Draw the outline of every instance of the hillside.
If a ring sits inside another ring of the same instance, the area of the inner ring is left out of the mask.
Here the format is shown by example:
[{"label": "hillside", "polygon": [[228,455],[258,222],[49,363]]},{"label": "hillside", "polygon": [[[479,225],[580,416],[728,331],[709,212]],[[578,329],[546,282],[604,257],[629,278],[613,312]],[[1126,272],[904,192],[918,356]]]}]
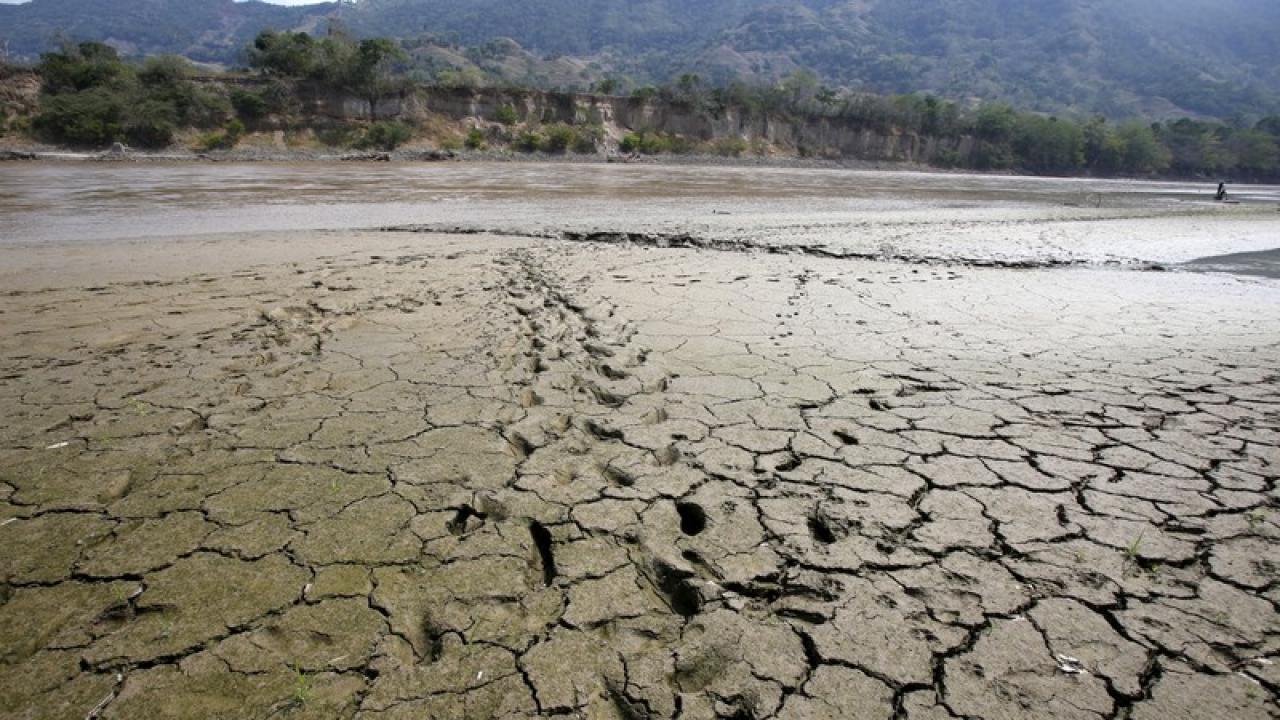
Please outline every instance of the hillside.
[{"label": "hillside", "polygon": [[243,47],[262,29],[268,27],[293,28],[316,24],[334,9],[334,4],[294,7],[230,0],[37,0],[24,5],[0,5],[0,45],[12,57],[31,60],[41,53],[57,47],[63,39],[101,41],[110,43],[126,55],[178,54],[200,62],[234,62]]},{"label": "hillside", "polygon": [[615,77],[631,88],[694,72],[719,83],[735,79],[772,82],[800,68],[813,69],[826,84],[883,93],[929,92],[956,99],[1007,100],[1019,106],[1052,112],[1103,113],[1116,117],[1191,115],[1222,117],[1260,115],[1280,110],[1280,45],[1273,41],[1280,24],[1280,4],[1270,0],[929,0],[648,0],[633,2],[622,0],[375,0],[294,8],[218,0],[36,0],[27,6],[0,6],[0,41],[8,41],[10,53],[30,57],[47,47],[59,28],[72,37],[109,40],[127,53],[179,52],[197,60],[235,62],[237,49],[259,28],[324,28],[331,19],[357,36],[392,36],[422,44],[424,35],[453,52],[430,52],[430,70],[482,68],[496,77],[508,72],[504,64],[477,62],[477,50],[500,38],[525,56],[505,80],[582,88],[596,78]]}]

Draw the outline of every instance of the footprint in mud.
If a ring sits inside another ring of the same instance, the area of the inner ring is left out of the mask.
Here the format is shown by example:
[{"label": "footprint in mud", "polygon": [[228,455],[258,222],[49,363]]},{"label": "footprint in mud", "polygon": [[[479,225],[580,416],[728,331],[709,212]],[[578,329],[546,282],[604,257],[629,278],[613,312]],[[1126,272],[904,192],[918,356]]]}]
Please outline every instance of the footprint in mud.
[{"label": "footprint in mud", "polygon": [[446,526],[449,532],[455,536],[462,536],[479,530],[485,524],[486,514],[479,511],[469,505],[465,505],[457,509],[454,518]]},{"label": "footprint in mud", "polygon": [[690,618],[698,614],[702,607],[703,601],[696,585],[694,574],[660,561],[655,561],[653,571],[655,585],[673,612],[685,618]]},{"label": "footprint in mud", "polygon": [[666,410],[662,408],[654,408],[645,414],[642,418],[642,422],[646,425],[657,425],[667,421],[669,416]]},{"label": "footprint in mud", "polygon": [[822,544],[829,545],[837,542],[840,536],[838,525],[818,508],[809,516],[807,523],[808,529],[813,539]]},{"label": "footprint in mud", "polygon": [[554,539],[549,529],[535,521],[529,523],[530,535],[538,554],[542,575],[544,587],[551,587],[558,574],[553,552]]},{"label": "footprint in mud", "polygon": [[635,478],[627,472],[615,467],[611,465],[606,465],[600,469],[600,473],[603,479],[613,485],[623,487],[633,487],[636,483]]},{"label": "footprint in mud", "polygon": [[607,364],[599,364],[596,369],[599,374],[609,380],[616,381],[624,380],[630,377],[630,373],[614,368]]},{"label": "footprint in mud", "polygon": [[612,349],[600,344],[587,342],[583,344],[584,350],[594,357],[599,358],[609,358],[614,357],[615,353]]},{"label": "footprint in mud", "polygon": [[620,430],[609,428],[602,425],[591,419],[587,419],[582,422],[582,429],[598,441],[620,441],[624,439],[624,433]]},{"label": "footprint in mud", "polygon": [[682,457],[680,450],[674,445],[670,445],[655,452],[655,458],[659,466],[668,467],[676,464]]},{"label": "footprint in mud", "polygon": [[580,387],[592,396],[597,404],[611,408],[618,408],[625,404],[628,398],[605,389],[593,383],[583,382]]},{"label": "footprint in mud", "polygon": [[528,458],[537,448],[522,435],[513,431],[507,439],[508,445],[516,459],[522,461]]}]

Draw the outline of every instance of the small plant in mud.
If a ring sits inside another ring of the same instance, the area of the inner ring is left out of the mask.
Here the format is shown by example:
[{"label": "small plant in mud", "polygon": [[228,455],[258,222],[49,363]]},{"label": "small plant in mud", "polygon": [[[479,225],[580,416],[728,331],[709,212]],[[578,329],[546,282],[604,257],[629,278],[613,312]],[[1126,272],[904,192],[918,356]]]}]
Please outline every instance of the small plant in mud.
[{"label": "small plant in mud", "polygon": [[311,678],[301,669],[299,664],[295,661],[294,668],[294,685],[291,700],[292,704],[297,707],[304,706],[311,698],[313,688]]},{"label": "small plant in mud", "polygon": [[1267,519],[1266,514],[1260,510],[1255,510],[1247,515],[1246,518],[1250,531],[1256,531]]},{"label": "small plant in mud", "polygon": [[1124,568],[1123,573],[1125,577],[1136,575],[1141,569],[1141,560],[1140,556],[1142,544],[1146,532],[1138,534],[1140,535],[1129,545],[1124,549]]}]

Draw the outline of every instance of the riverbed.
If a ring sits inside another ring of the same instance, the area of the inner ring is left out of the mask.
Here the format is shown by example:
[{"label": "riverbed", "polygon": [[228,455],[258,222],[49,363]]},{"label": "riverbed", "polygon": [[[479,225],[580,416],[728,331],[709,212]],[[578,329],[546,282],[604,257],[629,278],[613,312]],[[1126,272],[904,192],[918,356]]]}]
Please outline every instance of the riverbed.
[{"label": "riverbed", "polygon": [[1275,718],[1280,654],[1280,374],[1280,282],[1267,275],[1280,240],[1277,188],[1234,188],[1238,206],[1212,203],[1212,187],[1178,184],[831,170],[539,164],[37,164],[0,167],[0,656],[0,718],[466,718],[564,716],[603,718]]}]

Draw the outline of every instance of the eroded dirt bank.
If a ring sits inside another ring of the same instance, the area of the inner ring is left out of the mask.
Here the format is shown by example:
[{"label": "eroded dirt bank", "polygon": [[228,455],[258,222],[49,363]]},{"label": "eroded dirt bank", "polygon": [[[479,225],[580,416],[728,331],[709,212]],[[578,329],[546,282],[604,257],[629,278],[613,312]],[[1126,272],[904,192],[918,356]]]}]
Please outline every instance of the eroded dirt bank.
[{"label": "eroded dirt bank", "polygon": [[0,296],[0,718],[476,718],[560,715],[599,718],[1275,718],[1279,675],[1280,288],[1270,280],[1088,268],[999,269],[751,251],[749,247],[661,247],[554,238],[389,232],[318,237],[319,248],[276,252],[247,237],[239,268],[226,245],[202,275],[93,283],[56,273]]}]

